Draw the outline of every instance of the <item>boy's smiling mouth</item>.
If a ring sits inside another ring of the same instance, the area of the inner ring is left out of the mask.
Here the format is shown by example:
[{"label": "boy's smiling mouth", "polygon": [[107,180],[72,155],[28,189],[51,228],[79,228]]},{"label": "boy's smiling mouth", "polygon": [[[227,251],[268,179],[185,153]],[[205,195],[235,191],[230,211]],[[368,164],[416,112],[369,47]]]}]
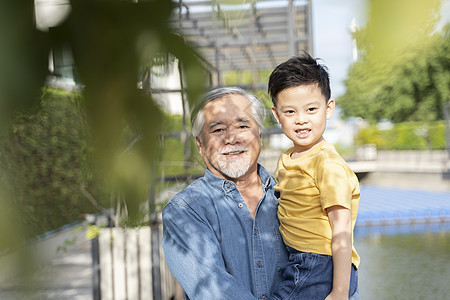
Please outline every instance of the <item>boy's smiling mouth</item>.
[{"label": "boy's smiling mouth", "polygon": [[304,138],[308,137],[311,132],[311,129],[305,128],[301,129],[297,129],[293,132],[295,132],[297,137],[300,138]]}]

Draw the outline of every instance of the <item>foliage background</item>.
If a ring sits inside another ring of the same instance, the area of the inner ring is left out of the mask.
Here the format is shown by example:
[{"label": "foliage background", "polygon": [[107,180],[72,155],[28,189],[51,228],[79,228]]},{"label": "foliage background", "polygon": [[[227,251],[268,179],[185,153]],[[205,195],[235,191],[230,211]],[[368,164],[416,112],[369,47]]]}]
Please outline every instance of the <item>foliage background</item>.
[{"label": "foliage background", "polygon": [[[3,170],[7,175],[2,182],[2,190],[7,192],[6,204],[4,208],[12,212],[15,211],[21,227],[27,228],[25,237],[29,238],[63,226],[81,219],[81,214],[98,212],[100,206],[108,206],[106,199],[101,190],[102,182],[96,182],[92,160],[93,149],[88,145],[88,133],[86,119],[82,104],[82,97],[80,93],[63,91],[51,88],[43,88],[39,110],[32,112],[19,114],[13,122],[10,131],[2,137],[0,157]],[[101,203],[92,203],[85,195],[87,191]]]},{"label": "foliage background", "polygon": [[346,93],[336,100],[343,113],[343,117],[360,117],[373,124],[383,120],[388,120],[394,123],[416,121],[429,121],[444,120],[443,107],[445,102],[450,101],[450,23],[440,32],[436,32],[436,24],[440,17],[439,13],[441,0],[421,0],[412,2],[404,0],[393,1],[383,0],[371,0],[369,20],[366,27],[359,30],[354,34],[358,48],[360,60],[350,67],[346,83]]},{"label": "foliage background", "polygon": [[445,130],[445,125],[444,121],[436,121],[434,122],[406,122],[394,124],[392,128],[383,130],[374,125],[369,126],[360,130],[355,138],[355,144],[358,145],[372,144],[376,145],[378,150],[442,150],[446,149]]}]

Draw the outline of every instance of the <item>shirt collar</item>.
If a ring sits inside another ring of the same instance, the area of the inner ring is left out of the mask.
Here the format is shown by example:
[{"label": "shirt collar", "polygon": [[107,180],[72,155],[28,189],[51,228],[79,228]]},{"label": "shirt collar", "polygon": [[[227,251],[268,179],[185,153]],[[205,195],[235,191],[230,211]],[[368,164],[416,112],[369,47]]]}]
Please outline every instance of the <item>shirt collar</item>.
[{"label": "shirt collar", "polygon": [[[206,169],[204,177],[212,187],[220,191],[233,189],[236,187],[234,182],[221,178],[215,175],[208,169]],[[269,173],[263,166],[258,163],[258,174],[260,177],[265,192],[275,185],[275,181]]]}]

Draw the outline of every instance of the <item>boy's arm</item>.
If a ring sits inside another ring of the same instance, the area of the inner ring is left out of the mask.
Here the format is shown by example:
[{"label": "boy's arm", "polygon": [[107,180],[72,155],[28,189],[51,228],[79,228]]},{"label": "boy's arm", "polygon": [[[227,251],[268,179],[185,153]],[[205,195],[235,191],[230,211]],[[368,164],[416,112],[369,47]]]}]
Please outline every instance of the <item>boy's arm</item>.
[{"label": "boy's arm", "polygon": [[332,228],[332,239],[331,244],[333,260],[333,286],[332,291],[325,300],[338,299],[348,299],[351,272],[352,258],[352,223],[350,210],[341,206],[335,205],[326,209]]}]

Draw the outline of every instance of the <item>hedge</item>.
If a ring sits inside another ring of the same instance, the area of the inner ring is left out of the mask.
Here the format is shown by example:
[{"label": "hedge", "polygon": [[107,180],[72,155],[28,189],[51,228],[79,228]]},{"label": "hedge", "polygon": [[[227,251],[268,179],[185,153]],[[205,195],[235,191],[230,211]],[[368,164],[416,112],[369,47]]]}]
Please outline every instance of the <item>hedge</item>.
[{"label": "hedge", "polygon": [[83,193],[82,188],[94,195],[100,202],[102,198],[100,186],[94,182],[94,172],[89,167],[90,151],[87,140],[87,129],[81,103],[82,99],[81,94],[49,88],[44,88],[42,94],[39,108],[33,113],[20,114],[15,119],[8,133],[2,137],[0,152],[2,176],[2,188],[6,193],[5,201],[8,208],[15,215],[20,227],[26,228],[25,238],[30,238],[58,228],[81,219],[80,214],[99,212]]},{"label": "hedge", "polygon": [[[0,215],[13,216],[15,224],[9,224],[18,228],[25,228],[23,239],[29,239],[80,220],[82,214],[100,212],[99,206],[106,209],[112,205],[109,191],[96,170],[96,164],[93,150],[90,146],[88,138],[88,129],[83,108],[83,94],[50,88],[43,88],[39,106],[34,112],[22,113],[17,116],[9,128],[7,133],[0,137],[0,204],[4,206]],[[184,169],[184,147],[180,139],[166,137],[163,144],[161,161],[157,173],[166,176],[193,174],[203,174],[204,168],[193,139],[189,140],[188,170]],[[179,132],[182,128],[182,119],[178,116],[164,115],[164,129],[166,133]],[[0,237],[0,251],[6,247],[6,239]],[[86,191],[93,197],[86,197]],[[158,188],[166,188],[166,184]],[[97,203],[91,203],[93,198]]]},{"label": "hedge", "polygon": [[436,121],[434,122],[407,122],[394,124],[392,128],[388,129],[379,129],[375,125],[364,128],[359,131],[355,138],[355,145],[373,144],[377,145],[377,149],[384,150],[441,150],[446,149],[445,126],[445,121]]}]

